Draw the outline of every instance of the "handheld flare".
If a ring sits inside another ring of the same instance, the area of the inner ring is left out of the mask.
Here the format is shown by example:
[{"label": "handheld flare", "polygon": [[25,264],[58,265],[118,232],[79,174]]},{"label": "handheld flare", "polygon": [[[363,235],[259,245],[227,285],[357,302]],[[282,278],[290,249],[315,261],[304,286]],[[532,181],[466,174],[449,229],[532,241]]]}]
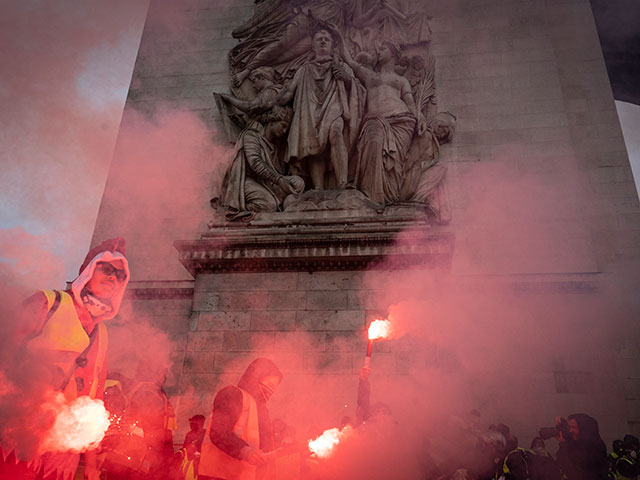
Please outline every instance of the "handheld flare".
[{"label": "handheld flare", "polygon": [[370,363],[372,354],[373,342],[375,340],[391,338],[392,330],[392,326],[390,321],[386,319],[377,319],[372,321],[368,329],[368,343],[364,366],[366,368],[370,368]]}]

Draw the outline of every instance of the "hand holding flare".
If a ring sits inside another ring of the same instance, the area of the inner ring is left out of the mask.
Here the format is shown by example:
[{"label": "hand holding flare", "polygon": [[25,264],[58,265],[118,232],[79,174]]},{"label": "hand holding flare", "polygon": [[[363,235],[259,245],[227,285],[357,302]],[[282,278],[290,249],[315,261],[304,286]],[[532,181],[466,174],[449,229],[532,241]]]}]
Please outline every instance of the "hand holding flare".
[{"label": "hand holding flare", "polygon": [[392,326],[390,321],[385,319],[377,319],[372,321],[368,329],[368,344],[364,367],[366,368],[370,368],[370,362],[372,353],[373,341],[381,339],[387,339],[391,337],[392,333]]}]

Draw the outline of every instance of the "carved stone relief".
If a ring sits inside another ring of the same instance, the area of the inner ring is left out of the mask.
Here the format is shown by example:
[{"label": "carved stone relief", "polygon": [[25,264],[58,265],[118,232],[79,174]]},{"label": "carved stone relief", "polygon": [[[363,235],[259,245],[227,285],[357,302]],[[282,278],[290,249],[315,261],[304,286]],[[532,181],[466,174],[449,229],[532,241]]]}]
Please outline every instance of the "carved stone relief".
[{"label": "carved stone relief", "polygon": [[363,210],[382,212],[389,206],[412,204],[424,208],[435,222],[446,223],[450,220],[450,211],[445,190],[446,167],[440,162],[440,146],[452,140],[456,122],[455,115],[437,110],[434,57],[430,53],[431,32],[428,17],[422,13],[411,11],[402,0],[256,0],[254,16],[231,33],[240,41],[229,53],[231,94],[215,93],[215,100],[231,141],[235,142],[234,157],[224,179],[221,194],[211,204],[226,214],[227,220],[250,219],[258,212],[326,210]]}]

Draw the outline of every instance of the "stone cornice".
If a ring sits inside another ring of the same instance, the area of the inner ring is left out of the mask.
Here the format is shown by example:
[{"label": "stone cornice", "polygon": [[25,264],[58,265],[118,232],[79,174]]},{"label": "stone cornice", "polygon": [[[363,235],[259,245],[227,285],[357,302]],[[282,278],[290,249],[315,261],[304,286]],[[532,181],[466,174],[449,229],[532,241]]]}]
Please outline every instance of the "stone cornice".
[{"label": "stone cornice", "polygon": [[372,267],[386,259],[384,268],[407,268],[418,264],[446,269],[450,265],[454,243],[454,234],[419,219],[381,216],[375,219],[337,218],[315,218],[296,223],[275,222],[263,219],[239,227],[233,224],[214,225],[198,240],[173,242],[179,253],[179,259],[192,275],[202,272],[258,272],[281,271],[358,270]]}]

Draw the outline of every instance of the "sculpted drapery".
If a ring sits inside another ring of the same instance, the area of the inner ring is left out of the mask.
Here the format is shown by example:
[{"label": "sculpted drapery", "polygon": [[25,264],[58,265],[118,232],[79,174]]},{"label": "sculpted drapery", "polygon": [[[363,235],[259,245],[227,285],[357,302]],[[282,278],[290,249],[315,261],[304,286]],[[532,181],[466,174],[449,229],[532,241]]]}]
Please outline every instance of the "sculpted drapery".
[{"label": "sculpted drapery", "polygon": [[[310,200],[311,191],[358,189],[382,212],[386,206],[408,203],[425,206],[436,221],[447,222],[450,217],[445,189],[446,166],[440,161],[441,146],[451,140],[455,127],[455,116],[438,114],[435,80],[435,61],[430,52],[431,31],[426,13],[410,10],[402,0],[263,0],[257,2],[253,17],[234,30],[232,35],[241,41],[230,53],[231,95],[218,94],[218,105],[229,104],[242,111],[243,124],[253,126],[238,136],[233,168],[238,169],[237,152],[259,139],[258,117],[279,106],[291,107],[293,114],[285,142],[261,146],[264,151],[274,149],[268,156],[283,160],[279,176],[300,175],[306,193],[284,193]],[[240,207],[248,201],[247,180],[238,183],[236,176],[227,174],[224,187],[225,194],[234,198]],[[271,77],[269,85],[257,84],[251,73],[268,69]],[[275,210],[282,208],[283,196],[274,194]],[[267,210],[274,211],[274,204],[270,203]]]}]

